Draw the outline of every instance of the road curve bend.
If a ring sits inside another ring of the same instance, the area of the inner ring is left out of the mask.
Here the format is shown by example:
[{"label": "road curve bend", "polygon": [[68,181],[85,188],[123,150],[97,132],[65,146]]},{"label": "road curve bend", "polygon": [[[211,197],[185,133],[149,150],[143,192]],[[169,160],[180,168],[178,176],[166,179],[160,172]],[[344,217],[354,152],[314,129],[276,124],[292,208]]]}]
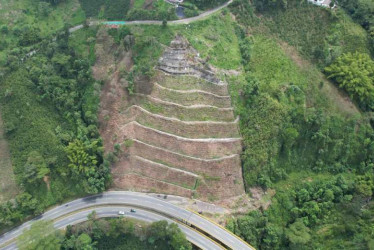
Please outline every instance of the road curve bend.
[{"label": "road curve bend", "polygon": [[[189,24],[193,22],[201,20],[217,12],[226,7],[233,2],[233,0],[229,0],[229,1],[220,6],[202,13],[199,15],[194,17],[186,18],[178,20],[168,21],[168,24],[173,24],[177,25],[180,24]],[[126,21],[124,25],[162,25],[163,21],[151,20],[136,20],[132,21]],[[83,28],[83,24],[80,24],[69,29],[69,32],[72,33]],[[105,23],[105,21],[91,21],[90,23],[89,21],[89,26],[93,26]],[[122,22],[120,21],[111,21],[114,22]]]},{"label": "road curve bend", "polygon": [[[141,193],[125,191],[112,191],[97,195],[83,198],[72,201],[54,208],[46,212],[40,216],[0,236],[0,247],[5,245],[15,240],[25,229],[29,228],[32,223],[39,220],[52,220],[56,223],[59,222],[65,225],[74,224],[74,219],[69,220],[70,216],[78,213],[83,210],[92,209],[99,211],[98,208],[113,209],[113,206],[119,206],[134,207],[141,210],[145,210],[149,212],[147,216],[156,220],[161,217],[174,220],[179,222],[178,224],[190,229],[195,228],[210,238],[220,242],[229,248],[237,250],[255,249],[249,245],[238,237],[233,234],[222,227],[195,213],[160,199]],[[204,240],[200,237],[196,237],[196,229],[195,236],[191,241],[193,243]],[[205,238],[205,243],[203,244],[209,244],[209,239]],[[81,219],[77,223],[88,217],[78,217]]]},{"label": "road curve bend", "polygon": [[[64,229],[69,225],[73,225],[78,224],[87,220],[88,215],[94,211],[96,212],[96,218],[108,218],[121,217],[121,216],[138,220],[150,223],[158,221],[165,220],[169,223],[173,223],[174,221],[168,218],[158,214],[147,211],[148,210],[137,209],[135,213],[131,212],[131,207],[123,206],[109,206],[107,207],[97,207],[83,210],[73,214],[68,215],[62,218],[58,219],[54,221],[54,227],[57,229]],[[204,235],[194,230],[189,227],[182,224],[177,224],[181,231],[185,234],[187,239],[193,244],[197,246],[202,249],[213,250],[223,250],[222,246],[221,246]],[[18,248],[16,240],[9,243],[9,244],[2,248],[2,250],[14,250]],[[119,215],[118,211],[123,211],[126,213],[123,215]]]}]

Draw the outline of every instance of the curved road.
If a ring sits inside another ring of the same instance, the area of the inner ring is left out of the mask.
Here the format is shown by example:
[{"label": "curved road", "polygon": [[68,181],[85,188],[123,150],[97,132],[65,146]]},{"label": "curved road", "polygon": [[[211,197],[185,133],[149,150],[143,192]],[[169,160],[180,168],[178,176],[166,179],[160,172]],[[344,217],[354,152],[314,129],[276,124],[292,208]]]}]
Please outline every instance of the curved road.
[{"label": "curved road", "polygon": [[[191,229],[188,232],[184,230],[191,242],[200,246],[204,249],[212,249],[210,245],[214,243],[201,234],[194,231],[190,225],[197,228],[201,231],[224,244],[226,246],[232,249],[244,250],[246,249],[255,249],[230,232],[214,223],[199,215],[167,202],[161,199],[155,198],[143,193],[130,192],[126,191],[114,191],[75,200],[47,211],[42,215],[16,228],[0,237],[0,246],[4,246],[15,240],[25,229],[29,228],[32,222],[39,220],[54,220],[56,227],[62,227],[71,224],[78,223],[86,219],[86,217],[78,216],[82,210],[95,208],[99,212],[99,208],[112,209],[111,214],[115,210],[117,214],[119,209],[113,209],[113,206],[121,206],[136,207],[137,209],[151,211],[146,215],[154,220],[168,218],[172,218],[178,221],[180,226],[183,226],[183,229]],[[57,225],[55,223],[63,223]]]},{"label": "curved road", "polygon": [[[204,12],[199,15],[194,17],[177,20],[172,21],[168,21],[168,24],[189,24],[189,23],[201,20],[217,12],[226,7],[233,2],[233,0],[229,0],[229,1],[222,5],[208,11]],[[140,24],[147,25],[162,25],[162,21],[150,20],[138,20],[136,21],[127,21],[126,20],[125,25],[142,25]],[[69,32],[72,33],[84,27],[83,26],[82,24],[73,27],[69,29]],[[90,26],[97,25],[103,23],[105,23],[105,21],[93,21],[89,23]]]},{"label": "curved road", "polygon": [[[137,209],[135,214],[130,212],[131,207],[119,206],[111,206],[109,207],[100,207],[88,209],[84,210],[57,220],[54,223],[54,227],[57,229],[63,229],[70,225],[74,225],[86,221],[89,214],[95,211],[98,218],[112,217],[121,217],[118,215],[118,211],[125,211],[124,217],[130,218],[150,223],[158,221],[165,220],[169,223],[173,223],[174,221],[166,217],[141,209]],[[195,245],[203,249],[222,250],[222,247],[205,236],[186,226],[181,224],[177,224],[188,240]],[[13,250],[18,248],[16,242],[13,242],[1,249],[6,250]]]}]

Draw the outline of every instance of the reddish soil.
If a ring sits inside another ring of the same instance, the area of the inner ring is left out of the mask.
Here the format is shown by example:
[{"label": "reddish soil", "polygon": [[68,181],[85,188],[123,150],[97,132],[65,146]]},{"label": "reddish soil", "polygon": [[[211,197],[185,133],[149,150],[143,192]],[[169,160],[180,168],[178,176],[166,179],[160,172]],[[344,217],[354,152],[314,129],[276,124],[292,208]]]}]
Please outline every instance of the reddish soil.
[{"label": "reddish soil", "polygon": [[[122,145],[117,161],[112,168],[113,181],[114,189],[125,189],[148,192],[157,192],[180,195],[187,197],[198,197],[204,200],[219,200],[240,195],[244,193],[240,159],[241,147],[237,123],[230,105],[231,101],[227,96],[227,85],[220,86],[192,77],[175,77],[164,75],[164,80],[161,73],[150,79],[144,77],[135,79],[135,83],[137,95],[129,96],[126,89],[127,83],[121,76],[119,68],[129,72],[133,64],[131,52],[126,53],[119,47],[115,45],[112,39],[103,28],[98,33],[96,51],[98,60],[94,68],[95,78],[106,81],[101,94],[100,125],[100,131],[103,138],[106,152],[113,151],[115,144]],[[179,86],[189,90],[194,89],[206,91],[213,94],[198,92],[193,93],[180,91],[176,97],[172,91],[163,89],[154,86],[156,82],[163,86],[170,88],[176,87],[179,78],[184,86]],[[112,54],[119,54],[119,59]],[[202,104],[211,106],[198,106]],[[187,105],[198,105],[192,107]]]},{"label": "reddish soil", "polygon": [[201,141],[196,141],[199,139],[185,139],[149,128],[143,126],[136,123],[129,123],[120,129],[120,133],[123,137],[123,139],[136,139],[151,145],[156,145],[165,149],[191,156],[201,158],[208,159],[221,157],[241,153],[241,141],[238,139],[224,139],[216,139],[222,141],[214,141],[214,139],[208,139]]},{"label": "reddish soil", "polygon": [[147,125],[152,124],[152,127],[159,130],[176,135],[181,136],[188,138],[236,138],[240,136],[237,129],[238,125],[237,122],[193,122],[183,121],[155,114],[153,114],[139,106],[133,106],[123,112],[121,123],[124,124],[135,121],[143,125]]}]

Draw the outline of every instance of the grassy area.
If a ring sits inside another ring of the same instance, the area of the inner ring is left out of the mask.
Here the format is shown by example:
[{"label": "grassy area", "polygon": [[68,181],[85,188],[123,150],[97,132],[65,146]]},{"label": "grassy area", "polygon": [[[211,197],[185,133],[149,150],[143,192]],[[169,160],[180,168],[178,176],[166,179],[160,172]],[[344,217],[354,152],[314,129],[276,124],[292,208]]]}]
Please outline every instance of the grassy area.
[{"label": "grassy area", "polygon": [[143,8],[145,1],[146,0],[135,0],[134,3],[133,8],[139,8],[137,9],[142,8]]},{"label": "grassy area", "polygon": [[250,29],[252,34],[257,33],[265,35],[274,36],[286,42],[290,45],[295,47],[304,57],[315,62],[320,66],[328,65],[341,54],[347,52],[359,51],[360,52],[369,53],[369,43],[365,30],[355,23],[341,10],[332,11],[303,2],[302,4],[290,3],[289,7],[284,10],[275,9],[263,12],[260,18],[254,17]]},{"label": "grassy area", "polygon": [[188,90],[195,89],[210,92],[216,94],[216,95],[227,96],[228,94],[226,89],[225,86],[220,86],[212,84],[211,83],[199,78],[191,76],[181,76],[177,77],[173,76],[162,76],[158,81],[159,84],[167,88],[178,90]]},{"label": "grassy area", "polygon": [[[365,203],[358,188],[367,178],[372,183],[373,170],[365,162],[372,164],[372,152],[373,130],[368,121],[368,115],[359,111],[347,96],[326,80],[319,69],[335,60],[340,54],[350,51],[368,52],[367,35],[343,13],[339,11],[335,12],[297,1],[287,1],[289,5],[277,8],[267,6],[267,11],[252,16],[254,9],[244,1],[238,0],[233,11],[242,26],[237,29],[245,74],[228,77],[236,111],[240,116],[240,127],[244,148],[242,156],[244,180],[247,188],[258,185],[265,189],[272,188],[275,194],[269,207],[262,212],[254,211],[229,223],[229,228],[259,249],[365,249],[373,245],[370,228],[374,212],[372,201]],[[373,190],[373,186],[368,183],[368,189]],[[371,190],[365,195],[372,197]],[[333,194],[327,199],[327,193]]]},{"label": "grassy area", "polygon": [[223,108],[231,107],[230,98],[221,98],[207,94],[197,92],[189,93],[181,93],[158,87],[154,87],[152,95],[160,99],[171,102],[176,103],[187,106],[201,104],[210,105],[218,107]]},{"label": "grassy area", "polygon": [[95,51],[95,41],[96,39],[97,27],[91,27],[88,29],[81,29],[71,34],[69,41],[69,46],[73,47],[77,53],[81,56],[85,58],[88,58],[92,66],[95,62],[96,58]]},{"label": "grassy area", "polygon": [[193,108],[187,108],[171,105],[167,105],[155,102],[149,100],[145,100],[141,105],[142,107],[152,113],[156,114],[160,114],[169,117],[174,117],[184,121],[232,121],[235,119],[233,115],[231,110],[221,110],[214,108],[209,107]]},{"label": "grassy area", "polygon": [[[82,23],[85,19],[84,13],[80,7],[78,0],[69,0],[63,1],[56,6],[51,6],[47,7],[45,12],[41,13],[41,9],[39,3],[42,1],[30,0],[20,0],[16,1],[6,0],[0,0],[1,7],[0,12],[0,25],[6,24],[10,30],[21,26],[30,25],[37,26],[40,30],[41,35],[45,36],[63,28],[65,24],[75,25]],[[8,35],[5,37],[9,38],[12,37]]]},{"label": "grassy area", "polygon": [[181,33],[188,39],[192,46],[200,52],[200,56],[214,66],[224,69],[233,69],[237,70],[241,68],[241,60],[239,48],[237,47],[238,41],[236,35],[235,36],[234,22],[228,12],[224,11],[202,21],[195,22],[185,26],[172,27],[176,33]]},{"label": "grassy area", "polygon": [[0,170],[1,174],[0,179],[1,186],[0,187],[0,203],[1,203],[15,197],[18,192],[18,187],[16,183],[15,176],[13,170],[10,153],[8,147],[8,143],[4,137],[4,130],[2,118],[0,113]]},{"label": "grassy area", "polygon": [[174,20],[178,18],[175,14],[175,8],[173,5],[169,4],[162,0],[147,1],[143,0],[137,0],[133,1],[127,0],[94,0],[96,1],[88,0],[79,0],[85,13],[87,17],[112,20],[164,20],[162,19],[170,20]]},{"label": "grassy area", "polygon": [[307,108],[318,107],[324,107],[325,111],[332,113],[338,112],[344,115],[360,115],[357,109],[353,108],[349,105],[350,101],[342,101],[345,97],[338,91],[331,90],[331,88],[335,88],[321,73],[316,66],[296,56],[293,59],[289,53],[295,53],[288,51],[284,47],[272,39],[262,35],[255,35],[252,40],[253,42],[251,53],[251,61],[249,68],[251,75],[261,81],[267,83],[263,87],[270,93],[275,96],[279,90],[279,86],[285,86],[290,84],[298,86],[305,91]]}]

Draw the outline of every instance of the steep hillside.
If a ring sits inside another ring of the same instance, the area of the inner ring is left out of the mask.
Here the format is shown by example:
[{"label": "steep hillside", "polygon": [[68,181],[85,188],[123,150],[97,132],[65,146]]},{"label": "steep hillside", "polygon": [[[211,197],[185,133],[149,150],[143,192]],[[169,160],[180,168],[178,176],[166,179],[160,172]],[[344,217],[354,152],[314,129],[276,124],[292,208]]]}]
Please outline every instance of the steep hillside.
[{"label": "steep hillside", "polygon": [[8,144],[5,138],[4,139],[5,131],[1,115],[0,112],[0,169],[1,173],[0,184],[0,203],[6,201],[15,196],[18,192],[18,187],[16,183],[15,176],[13,172],[13,169]]},{"label": "steep hillside", "polygon": [[[104,91],[102,98],[102,117],[110,111],[110,116],[106,126],[101,129],[107,150],[121,144],[123,153],[117,154],[119,158],[112,171],[115,188],[167,193],[212,200],[235,197],[244,193],[240,162],[241,142],[238,130],[237,119],[235,118],[228,93],[227,84],[217,79],[213,73],[203,68],[195,50],[181,37],[177,37],[165,51],[158,63],[158,72],[150,80],[146,93],[137,93],[124,102],[126,93],[118,94],[124,91]],[[113,86],[118,86],[121,79],[115,77],[108,83]],[[114,94],[114,103],[107,102],[108,96]],[[121,106],[121,110],[112,109]]]}]

